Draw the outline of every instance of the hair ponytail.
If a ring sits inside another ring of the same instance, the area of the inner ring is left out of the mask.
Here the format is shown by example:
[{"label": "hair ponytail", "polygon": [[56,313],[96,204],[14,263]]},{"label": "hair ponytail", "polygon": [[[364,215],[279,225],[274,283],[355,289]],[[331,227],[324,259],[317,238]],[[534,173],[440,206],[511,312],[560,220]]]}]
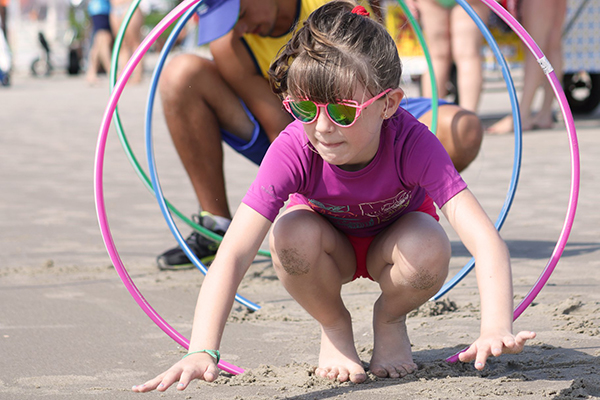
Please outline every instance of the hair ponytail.
[{"label": "hair ponytail", "polygon": [[353,12],[356,3],[346,0],[334,0],[315,10],[282,49],[271,66],[269,72],[271,88],[277,94],[283,96],[290,94],[298,98],[308,98],[321,102],[332,102],[352,96],[357,84],[361,84],[374,95],[386,89],[399,87],[402,68],[395,43],[384,27],[364,14]]}]

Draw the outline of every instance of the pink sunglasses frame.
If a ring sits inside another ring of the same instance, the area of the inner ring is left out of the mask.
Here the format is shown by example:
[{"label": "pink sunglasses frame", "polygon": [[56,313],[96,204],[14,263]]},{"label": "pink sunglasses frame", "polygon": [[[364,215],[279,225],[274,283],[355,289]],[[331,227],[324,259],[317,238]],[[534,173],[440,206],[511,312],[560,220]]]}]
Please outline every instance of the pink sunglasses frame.
[{"label": "pink sunglasses frame", "polygon": [[352,127],[358,119],[363,109],[367,107],[391,91],[393,90],[389,88],[361,104],[354,100],[343,100],[334,104],[338,104],[356,108],[356,114],[354,120],[348,125],[342,125],[336,122],[331,116],[327,108],[330,103],[320,103],[312,102],[317,106],[317,111],[315,117],[309,121],[302,121],[295,116],[291,110],[290,103],[294,101],[289,95],[282,102],[287,112],[291,114],[294,118],[304,124],[310,124],[316,121],[319,116],[321,108],[324,108],[327,116],[334,124],[343,128]]}]

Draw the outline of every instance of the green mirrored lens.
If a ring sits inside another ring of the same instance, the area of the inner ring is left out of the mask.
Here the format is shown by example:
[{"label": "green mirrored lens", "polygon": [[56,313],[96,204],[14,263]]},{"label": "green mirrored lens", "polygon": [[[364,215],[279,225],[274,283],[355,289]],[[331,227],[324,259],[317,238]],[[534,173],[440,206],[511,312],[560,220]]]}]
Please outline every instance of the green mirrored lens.
[{"label": "green mirrored lens", "polygon": [[317,112],[317,107],[315,103],[311,101],[291,101],[289,104],[291,110],[295,118],[296,118],[302,122],[309,122],[315,119]]},{"label": "green mirrored lens", "polygon": [[355,119],[356,115],[356,108],[351,106],[338,104],[328,104],[327,109],[328,113],[332,120],[338,124],[343,126],[347,126],[353,123]]}]

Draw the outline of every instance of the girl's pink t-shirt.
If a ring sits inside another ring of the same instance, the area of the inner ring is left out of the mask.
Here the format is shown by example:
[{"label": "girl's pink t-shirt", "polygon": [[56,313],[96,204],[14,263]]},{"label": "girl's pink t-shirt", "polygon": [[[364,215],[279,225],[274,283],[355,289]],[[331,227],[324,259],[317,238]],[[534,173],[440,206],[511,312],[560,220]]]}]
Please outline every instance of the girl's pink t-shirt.
[{"label": "girl's pink t-shirt", "polygon": [[454,167],[444,147],[428,128],[400,107],[393,117],[383,122],[379,147],[376,155],[369,165],[358,171],[346,171],[325,162],[311,146],[300,122],[296,121],[287,126],[269,148],[260,166],[257,177],[243,199],[244,203],[273,222],[291,194],[294,202],[306,204],[330,221],[335,227],[350,235],[362,237],[375,235],[405,214],[417,210],[423,202],[426,192],[440,208],[451,198],[468,187]]}]

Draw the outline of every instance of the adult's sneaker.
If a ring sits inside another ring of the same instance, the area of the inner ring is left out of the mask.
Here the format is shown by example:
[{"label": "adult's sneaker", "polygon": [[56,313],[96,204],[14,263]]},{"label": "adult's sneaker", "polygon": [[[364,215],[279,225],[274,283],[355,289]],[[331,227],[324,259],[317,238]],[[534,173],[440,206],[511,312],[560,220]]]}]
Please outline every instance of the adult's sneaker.
[{"label": "adult's sneaker", "polygon": [[[205,237],[195,231],[186,238],[186,242],[192,251],[205,266],[210,265],[214,259],[219,243]],[[166,251],[157,257],[157,265],[160,270],[181,270],[194,268],[194,265],[181,248],[178,246]],[[194,214],[193,218],[198,224],[206,228],[219,235],[224,235],[223,231],[215,229],[216,224],[211,213],[206,212],[201,212],[199,216]]]}]

